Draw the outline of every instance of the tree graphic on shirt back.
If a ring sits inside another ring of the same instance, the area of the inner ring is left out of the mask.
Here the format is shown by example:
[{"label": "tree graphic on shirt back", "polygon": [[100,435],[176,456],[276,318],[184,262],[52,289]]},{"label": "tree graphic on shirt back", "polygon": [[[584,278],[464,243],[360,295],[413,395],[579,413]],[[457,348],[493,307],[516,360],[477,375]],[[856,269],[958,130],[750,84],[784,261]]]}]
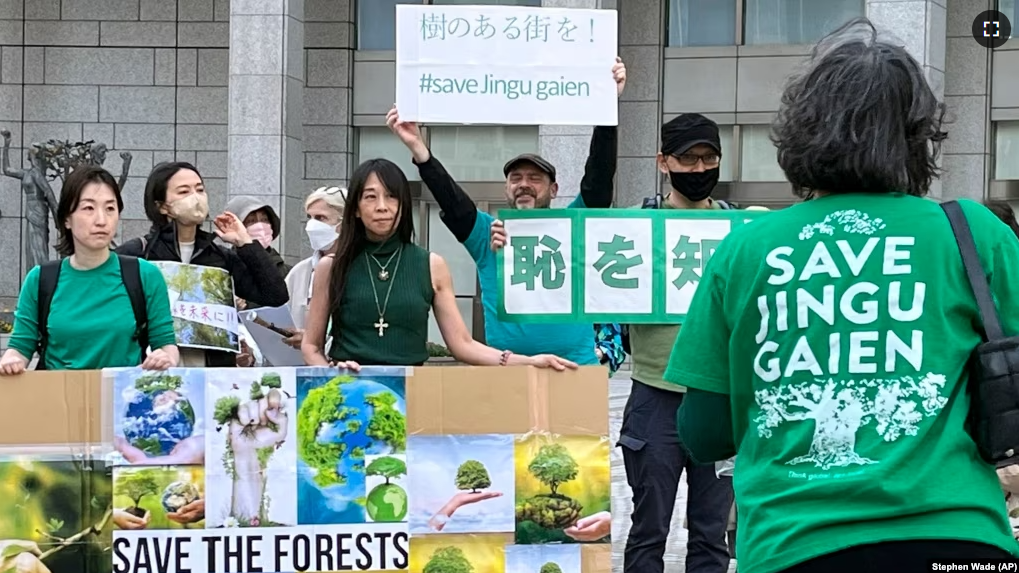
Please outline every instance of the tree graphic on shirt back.
[{"label": "tree graphic on shirt back", "polygon": [[807,453],[786,463],[792,465],[811,463],[825,470],[836,467],[879,463],[875,460],[862,457],[855,451],[857,431],[871,424],[885,442],[894,442],[904,435],[915,436],[919,425],[925,416],[935,416],[948,401],[940,392],[946,381],[943,375],[929,373],[919,380],[911,376],[903,376],[897,379],[878,379],[838,382],[832,379],[794,384],[780,384],[756,391],[755,396],[760,411],[755,420],[759,436],[770,439],[773,429],[784,423],[812,420],[815,424],[812,442]]}]

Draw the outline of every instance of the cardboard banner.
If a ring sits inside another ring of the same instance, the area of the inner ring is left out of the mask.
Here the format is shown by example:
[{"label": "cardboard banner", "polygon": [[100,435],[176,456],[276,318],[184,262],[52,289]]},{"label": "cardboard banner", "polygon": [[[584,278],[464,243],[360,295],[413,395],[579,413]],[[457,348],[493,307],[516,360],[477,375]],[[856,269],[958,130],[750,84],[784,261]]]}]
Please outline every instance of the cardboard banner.
[{"label": "cardboard banner", "polygon": [[239,352],[239,322],[234,295],[233,279],[227,270],[218,268],[164,261],[152,261],[162,272],[167,285],[177,344],[181,347]]},{"label": "cardboard banner", "polygon": [[617,55],[617,11],[501,6],[396,5],[396,102],[402,119],[416,122],[461,123],[584,125],[618,125],[618,95],[611,71]]},{"label": "cardboard banner", "polygon": [[128,368],[93,372],[34,372],[4,382],[10,398],[27,398],[17,417],[0,418],[0,511],[0,572],[13,567],[32,573],[209,573],[369,571],[479,571],[507,573],[542,570],[581,573],[610,572],[610,473],[608,427],[608,382],[603,368],[587,367],[565,374],[527,368],[366,368],[354,375],[328,368],[235,369],[176,369],[160,374]]},{"label": "cardboard banner", "polygon": [[719,243],[733,228],[747,223],[768,212],[724,210],[549,209],[532,210],[501,210],[498,216],[505,224],[509,244],[497,254],[499,281],[499,316],[502,321],[525,323],[642,323],[659,324],[682,323],[700,279],[702,271]]}]

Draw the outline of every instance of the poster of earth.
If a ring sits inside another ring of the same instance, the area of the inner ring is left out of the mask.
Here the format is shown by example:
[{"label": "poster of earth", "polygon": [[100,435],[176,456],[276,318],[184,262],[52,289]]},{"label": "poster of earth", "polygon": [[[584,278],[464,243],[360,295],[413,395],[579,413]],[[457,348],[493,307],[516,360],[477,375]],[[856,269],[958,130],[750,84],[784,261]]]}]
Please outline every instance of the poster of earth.
[{"label": "poster of earth", "polygon": [[373,522],[405,522],[408,510],[408,499],[403,480],[406,476],[406,368],[366,368],[356,377],[336,369],[297,368],[297,519],[299,524],[351,524]]},{"label": "poster of earth", "polygon": [[138,368],[109,370],[106,375],[113,377],[113,425],[115,454],[111,456],[110,462],[115,465],[129,464],[163,466],[203,464],[205,459],[204,414],[205,408],[204,369],[175,369],[169,372],[146,372]]}]

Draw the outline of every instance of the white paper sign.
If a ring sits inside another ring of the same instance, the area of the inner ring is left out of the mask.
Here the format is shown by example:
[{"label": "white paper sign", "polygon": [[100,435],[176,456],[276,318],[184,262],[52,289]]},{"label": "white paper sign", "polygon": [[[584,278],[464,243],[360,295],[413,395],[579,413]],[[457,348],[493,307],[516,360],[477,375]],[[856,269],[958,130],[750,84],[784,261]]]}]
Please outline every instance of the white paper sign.
[{"label": "white paper sign", "polygon": [[402,119],[415,122],[570,125],[618,125],[618,101],[616,85],[611,72],[617,53],[617,13],[613,10],[593,10],[500,6],[442,6],[397,4],[396,102]]},{"label": "white paper sign", "polygon": [[652,220],[648,218],[606,218],[602,219],[586,218],[585,226],[585,313],[645,314],[652,312],[653,301]]},{"label": "white paper sign", "polygon": [[728,220],[718,220],[674,219],[665,221],[665,233],[668,264],[666,268],[666,279],[665,292],[670,293],[666,299],[666,314],[686,314],[702,275],[702,267],[713,253],[715,248],[730,231],[733,224]]},{"label": "white paper sign", "polygon": [[572,314],[573,294],[572,219],[537,218],[533,219],[512,219],[504,222],[509,242],[505,248],[504,266],[505,309],[509,314]]}]

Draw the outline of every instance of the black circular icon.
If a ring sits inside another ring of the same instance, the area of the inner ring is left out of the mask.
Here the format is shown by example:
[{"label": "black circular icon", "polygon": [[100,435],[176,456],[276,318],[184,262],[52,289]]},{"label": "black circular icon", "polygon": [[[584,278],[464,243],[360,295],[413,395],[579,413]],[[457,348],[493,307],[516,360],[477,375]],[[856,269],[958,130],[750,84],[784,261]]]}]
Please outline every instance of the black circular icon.
[{"label": "black circular icon", "polygon": [[980,45],[986,48],[998,48],[1004,45],[1011,35],[1012,29],[1010,21],[1004,13],[997,11],[985,11],[978,15],[974,21],[972,27],[973,36]]}]

